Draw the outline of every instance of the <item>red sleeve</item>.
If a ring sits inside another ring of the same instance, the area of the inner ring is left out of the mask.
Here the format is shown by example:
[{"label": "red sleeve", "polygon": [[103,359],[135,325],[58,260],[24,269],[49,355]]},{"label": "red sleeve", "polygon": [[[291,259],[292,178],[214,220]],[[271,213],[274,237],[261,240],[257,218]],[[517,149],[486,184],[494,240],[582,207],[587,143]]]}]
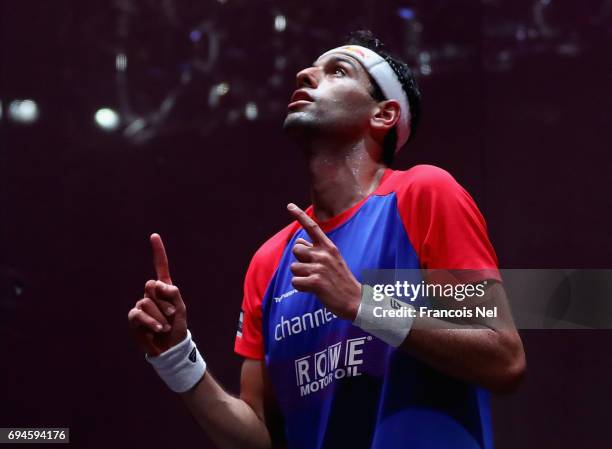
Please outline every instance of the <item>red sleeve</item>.
[{"label": "red sleeve", "polygon": [[253,257],[247,270],[244,283],[244,292],[234,349],[236,353],[248,358],[262,360],[264,356],[264,343],[262,329],[262,301],[282,256],[284,249],[292,234],[298,227],[294,222],[275,235],[260,247]]},{"label": "red sleeve", "polygon": [[420,165],[401,173],[397,188],[399,213],[412,245],[417,254],[422,268],[429,270],[433,269],[450,270],[475,270],[471,272],[463,272],[464,276],[471,277],[470,282],[487,278],[500,280],[497,257],[487,234],[487,229],[485,221],[472,198],[464,188],[446,171],[430,165]]}]

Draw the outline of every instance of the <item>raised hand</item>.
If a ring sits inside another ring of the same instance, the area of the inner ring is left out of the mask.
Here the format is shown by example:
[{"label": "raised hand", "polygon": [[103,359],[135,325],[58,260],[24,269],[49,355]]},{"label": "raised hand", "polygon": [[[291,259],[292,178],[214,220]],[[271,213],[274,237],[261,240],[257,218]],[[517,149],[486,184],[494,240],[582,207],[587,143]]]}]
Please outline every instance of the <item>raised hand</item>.
[{"label": "raised hand", "polygon": [[293,275],[292,284],[296,290],[314,293],[329,311],[342,318],[352,320],[356,317],[361,299],[361,284],[356,280],[336,246],[325,234],[316,222],[302,210],[291,202],[287,207],[290,213],[302,226],[313,242],[298,238],[292,252],[298,261],[293,263],[290,268]]},{"label": "raised hand", "polygon": [[167,256],[161,237],[157,234],[152,234],[150,238],[153,255],[153,262],[158,280],[150,280],[145,283],[144,297],[138,301],[128,314],[128,321],[133,334],[140,347],[149,355],[156,356],[182,341],[187,336],[186,308],[178,288],[172,284]]}]

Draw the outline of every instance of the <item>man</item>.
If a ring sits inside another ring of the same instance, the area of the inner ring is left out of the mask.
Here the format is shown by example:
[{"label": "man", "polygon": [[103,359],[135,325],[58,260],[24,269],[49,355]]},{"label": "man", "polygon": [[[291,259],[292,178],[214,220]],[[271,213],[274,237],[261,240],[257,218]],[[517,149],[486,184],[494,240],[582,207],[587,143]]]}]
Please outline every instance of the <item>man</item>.
[{"label": "man", "polygon": [[[487,237],[484,220],[470,197],[447,172],[432,166],[417,166],[403,173],[386,167],[413,131],[419,114],[419,91],[406,65],[388,55],[368,31],[353,34],[347,45],[328,51],[297,75],[298,88],[291,98],[284,127],[305,153],[311,178],[312,207],[304,211],[290,203],[287,210],[296,220],[262,245],[253,258],[246,275],[242,311],[234,350],[243,356],[240,398],[231,396],[212,378],[187,329],[185,304],[171,280],[163,244],[156,233],[151,238],[158,280],[147,281],[144,296],[129,313],[130,324],[148,359],[168,385],[180,394],[192,414],[220,448],[438,448],[488,448],[493,446],[487,391],[511,391],[521,378],[525,364],[521,341],[511,321],[493,249]],[[472,270],[460,280],[487,286],[483,303],[496,305],[499,317],[453,327],[431,316],[390,320],[376,318],[375,306],[386,313],[398,307],[393,297],[373,301],[370,287],[360,284],[363,269]]]}]

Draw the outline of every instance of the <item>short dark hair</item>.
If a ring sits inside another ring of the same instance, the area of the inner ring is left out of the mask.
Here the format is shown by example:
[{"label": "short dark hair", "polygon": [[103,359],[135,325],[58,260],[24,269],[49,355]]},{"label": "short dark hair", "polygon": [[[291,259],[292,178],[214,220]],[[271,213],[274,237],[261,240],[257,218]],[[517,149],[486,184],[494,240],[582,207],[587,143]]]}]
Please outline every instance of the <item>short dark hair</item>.
[{"label": "short dark hair", "polygon": [[[407,64],[387,50],[381,40],[375,37],[371,31],[367,30],[359,30],[350,33],[345,40],[345,44],[350,45],[359,45],[367,48],[375,52],[385,59],[397,76],[407,96],[411,114],[410,139],[414,134],[420,118],[421,106],[421,94],[414,75],[411,69]],[[388,166],[393,162],[397,140],[397,135],[395,127],[384,137],[382,161]],[[385,97],[375,80],[371,79],[374,88],[370,95],[377,101],[384,101]]]}]

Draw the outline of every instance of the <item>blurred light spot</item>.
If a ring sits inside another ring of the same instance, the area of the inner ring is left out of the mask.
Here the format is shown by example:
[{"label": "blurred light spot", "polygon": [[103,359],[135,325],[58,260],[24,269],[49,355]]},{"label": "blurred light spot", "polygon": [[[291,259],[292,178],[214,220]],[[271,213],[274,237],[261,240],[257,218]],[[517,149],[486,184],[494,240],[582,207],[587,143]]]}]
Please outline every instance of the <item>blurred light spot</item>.
[{"label": "blurred light spot", "polygon": [[283,83],[284,77],[281,76],[277,73],[275,74],[269,78],[269,81],[268,81],[271,86],[278,87],[282,85]]},{"label": "blurred light spot", "polygon": [[240,112],[237,110],[233,109],[229,111],[227,115],[227,119],[229,123],[233,123],[237,121],[240,116]]},{"label": "blurred light spot", "polygon": [[504,50],[499,52],[496,56],[496,60],[495,69],[501,71],[506,71],[511,69],[513,65],[512,55],[509,50]]},{"label": "blurred light spot", "polygon": [[277,32],[281,32],[285,30],[286,28],[286,19],[284,15],[279,14],[275,16],[274,25],[274,27]]},{"label": "blurred light spot", "polygon": [[277,55],[275,58],[275,63],[274,61],[275,69],[278,70],[283,70],[287,65],[287,59],[285,56],[281,55]]},{"label": "blurred light spot", "polygon": [[211,107],[215,107],[219,104],[220,98],[225,95],[229,92],[229,83],[223,82],[212,86],[209,93],[208,102]]},{"label": "blurred light spot", "polygon": [[113,109],[107,108],[102,108],[95,112],[95,123],[103,129],[108,131],[112,131],[118,128],[119,124],[119,116]]},{"label": "blurred light spot", "polygon": [[197,30],[194,30],[190,32],[189,36],[191,41],[194,42],[198,42],[201,38],[202,34],[201,31]]},{"label": "blurred light spot", "polygon": [[566,42],[561,44],[557,46],[557,53],[561,55],[568,56],[576,56],[580,53],[580,49],[578,45],[574,43],[570,42]]},{"label": "blurred light spot", "polygon": [[225,82],[224,82],[217,84],[215,88],[218,95],[222,96],[223,95],[227,94],[229,91],[229,84]]},{"label": "blurred light spot", "polygon": [[25,124],[30,124],[36,121],[39,116],[39,110],[38,106],[35,101],[28,99],[24,100],[15,100],[10,103],[8,110],[8,116],[15,122]]},{"label": "blurred light spot", "polygon": [[431,54],[427,51],[423,51],[419,53],[419,62],[422,64],[428,64],[431,60]]},{"label": "blurred light spot", "polygon": [[139,133],[143,131],[146,127],[147,123],[143,118],[137,118],[130,123],[123,131],[123,135],[129,139],[136,138]]},{"label": "blurred light spot", "polygon": [[425,64],[421,64],[419,68],[421,74],[425,76],[426,76],[430,75],[432,71],[431,66],[430,64],[426,63]]},{"label": "blurred light spot", "polygon": [[180,78],[180,82],[183,84],[188,84],[192,79],[192,72],[189,70],[183,70],[181,73]]},{"label": "blurred light spot", "polygon": [[401,7],[403,8],[399,8],[397,12],[399,17],[405,20],[410,20],[415,18],[415,11],[411,8],[405,7]]},{"label": "blurred light spot", "polygon": [[442,53],[445,59],[452,59],[458,56],[459,56],[460,53],[456,45],[448,44],[444,46]]},{"label": "blurred light spot", "polygon": [[511,56],[512,57],[510,52],[506,50],[501,50],[497,55],[497,57],[498,61],[503,62],[507,62],[511,60]]},{"label": "blurred light spot", "polygon": [[117,71],[125,71],[127,68],[127,58],[126,54],[122,53],[120,53],[116,55],[116,67]]},{"label": "blurred light spot", "polygon": [[258,114],[258,110],[257,106],[254,102],[250,102],[246,104],[245,109],[245,115],[248,120],[254,120],[257,118]]}]

